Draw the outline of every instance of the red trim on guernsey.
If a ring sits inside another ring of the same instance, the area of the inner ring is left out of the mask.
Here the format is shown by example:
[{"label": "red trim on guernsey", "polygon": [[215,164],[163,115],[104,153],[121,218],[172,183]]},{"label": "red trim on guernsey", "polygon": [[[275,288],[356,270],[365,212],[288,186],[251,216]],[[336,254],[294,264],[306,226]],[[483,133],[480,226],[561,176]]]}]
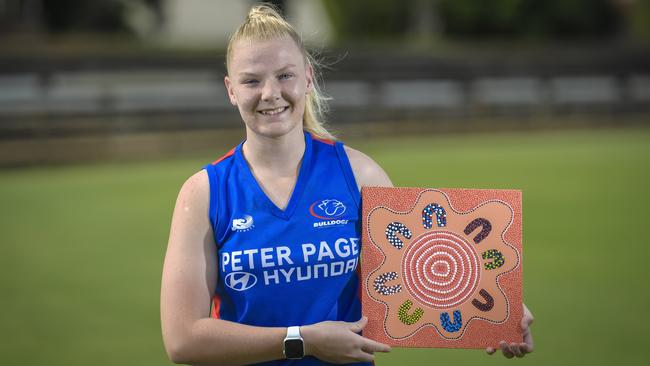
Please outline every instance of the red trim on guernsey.
[{"label": "red trim on guernsey", "polygon": [[323,139],[319,138],[312,133],[310,133],[312,140],[315,140],[332,146],[335,145],[335,141],[331,140]]},{"label": "red trim on guernsey", "polygon": [[223,160],[233,155],[236,148],[234,146],[231,150],[221,157],[213,162],[212,165],[216,165],[217,164]]},{"label": "red trim on guernsey", "polygon": [[215,295],[213,298],[212,303],[211,317],[217,319],[221,318],[220,317],[220,305],[221,301],[219,296]]}]

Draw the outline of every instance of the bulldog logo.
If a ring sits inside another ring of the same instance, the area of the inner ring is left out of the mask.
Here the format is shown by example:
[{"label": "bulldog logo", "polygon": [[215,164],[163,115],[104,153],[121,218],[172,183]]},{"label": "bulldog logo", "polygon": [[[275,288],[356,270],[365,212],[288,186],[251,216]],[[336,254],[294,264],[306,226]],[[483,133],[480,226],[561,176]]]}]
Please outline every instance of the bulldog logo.
[{"label": "bulldog logo", "polygon": [[330,220],[335,219],[340,216],[344,214],[346,210],[346,206],[341,202],[335,199],[324,199],[326,200],[317,201],[313,203],[310,207],[309,211],[312,216],[324,220]]}]

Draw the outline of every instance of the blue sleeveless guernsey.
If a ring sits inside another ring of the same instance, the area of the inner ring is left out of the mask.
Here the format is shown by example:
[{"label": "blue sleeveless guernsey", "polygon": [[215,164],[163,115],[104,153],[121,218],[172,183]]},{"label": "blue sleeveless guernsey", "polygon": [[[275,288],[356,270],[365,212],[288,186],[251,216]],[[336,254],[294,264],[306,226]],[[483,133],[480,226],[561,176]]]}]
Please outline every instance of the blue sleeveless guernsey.
[{"label": "blue sleeveless guernsey", "polygon": [[[284,211],[271,202],[257,182],[242,154],[242,142],[219,160],[206,166],[210,184],[210,205],[209,214],[218,248],[219,276],[211,316],[248,325],[271,327],[282,327],[308,325],[327,320],[356,321],[361,317],[357,271],[360,249],[360,225],[359,218],[360,196],[349,161],[341,143],[316,139],[305,132],[305,149],[298,177],[290,199]],[[265,363],[263,365],[322,365],[327,364],[311,356],[297,361],[281,360]]]}]

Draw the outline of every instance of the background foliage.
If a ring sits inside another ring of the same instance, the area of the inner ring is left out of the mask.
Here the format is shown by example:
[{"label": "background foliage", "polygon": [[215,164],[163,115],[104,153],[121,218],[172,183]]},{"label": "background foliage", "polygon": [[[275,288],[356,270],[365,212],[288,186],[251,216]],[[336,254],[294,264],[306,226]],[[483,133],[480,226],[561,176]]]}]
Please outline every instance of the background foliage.
[{"label": "background foliage", "polygon": [[403,36],[408,35],[418,11],[429,11],[432,19],[440,23],[432,27],[432,31],[440,30],[446,35],[452,37],[492,37],[558,39],[612,37],[627,31],[628,23],[634,23],[639,29],[633,31],[642,33],[642,26],[648,22],[648,6],[646,0],[637,2],[604,0],[480,0],[424,0],[425,6],[417,7],[424,1],[412,0],[363,0],[357,1],[335,0],[324,0],[338,32],[340,39],[355,39]]}]

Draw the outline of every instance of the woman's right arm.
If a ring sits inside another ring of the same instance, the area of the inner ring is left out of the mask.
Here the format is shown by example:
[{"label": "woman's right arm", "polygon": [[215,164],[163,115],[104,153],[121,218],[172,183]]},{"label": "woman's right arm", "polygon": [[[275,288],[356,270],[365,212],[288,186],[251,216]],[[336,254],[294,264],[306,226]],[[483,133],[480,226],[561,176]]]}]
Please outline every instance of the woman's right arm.
[{"label": "woman's right arm", "polygon": [[163,270],[161,292],[161,319],[163,339],[168,356],[174,363],[185,363],[246,364],[283,358],[283,341],[287,328],[265,328],[253,327],[209,317],[210,306],[218,275],[218,259],[211,225],[208,218],[209,188],[207,173],[203,170],[188,179],[181,189],[174,210],[169,240]]},{"label": "woman's right arm", "polygon": [[[234,365],[257,363],[283,358],[283,341],[286,334],[286,327],[255,327],[209,317],[209,310],[218,275],[218,258],[211,225],[208,218],[209,188],[207,173],[203,169],[188,179],[181,189],[175,206],[163,271],[161,291],[161,319],[164,344],[169,358],[176,363]],[[362,319],[355,323],[337,322],[323,322],[301,328],[307,354],[331,362],[342,363],[374,360],[372,352],[389,350],[386,346],[355,334],[362,330],[366,321]]]}]

